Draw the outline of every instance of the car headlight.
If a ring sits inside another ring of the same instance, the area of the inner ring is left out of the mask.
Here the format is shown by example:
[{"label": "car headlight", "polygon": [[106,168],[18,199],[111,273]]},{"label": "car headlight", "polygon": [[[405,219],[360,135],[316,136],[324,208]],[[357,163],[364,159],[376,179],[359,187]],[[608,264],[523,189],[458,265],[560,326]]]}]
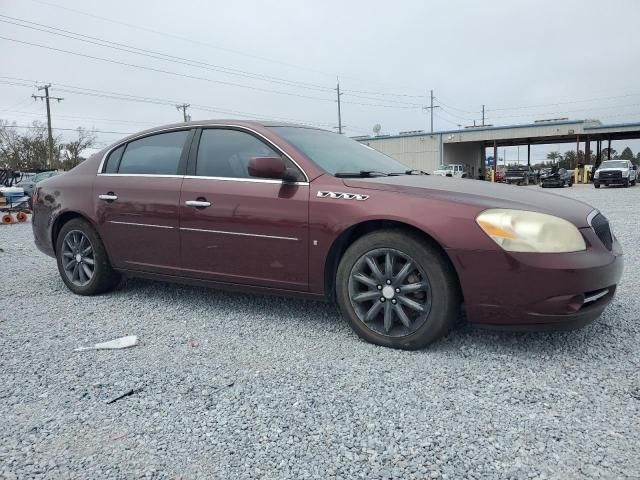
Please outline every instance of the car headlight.
[{"label": "car headlight", "polygon": [[484,232],[502,248],[507,251],[514,252],[559,253],[582,251],[587,248],[583,237],[576,226],[564,219],[551,215],[529,211],[505,209],[489,209],[479,214],[476,218],[476,222]]},{"label": "car headlight", "polygon": [[629,170],[623,170],[623,176],[628,177],[630,174]]},{"label": "car headlight", "polygon": [[599,178],[599,170],[596,170],[594,174],[594,177],[592,178],[597,178],[595,179]]}]

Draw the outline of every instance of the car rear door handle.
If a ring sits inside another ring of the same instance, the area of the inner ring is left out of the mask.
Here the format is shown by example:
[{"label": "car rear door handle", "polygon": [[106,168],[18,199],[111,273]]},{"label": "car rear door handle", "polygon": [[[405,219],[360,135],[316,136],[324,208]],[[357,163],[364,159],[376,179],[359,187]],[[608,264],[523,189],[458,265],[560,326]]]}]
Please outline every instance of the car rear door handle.
[{"label": "car rear door handle", "polygon": [[109,194],[101,194],[97,197],[101,200],[108,201],[114,201],[118,199],[117,195],[116,195],[111,192],[107,193]]},{"label": "car rear door handle", "polygon": [[185,205],[197,208],[203,208],[211,206],[211,203],[205,200],[190,200],[185,202]]}]

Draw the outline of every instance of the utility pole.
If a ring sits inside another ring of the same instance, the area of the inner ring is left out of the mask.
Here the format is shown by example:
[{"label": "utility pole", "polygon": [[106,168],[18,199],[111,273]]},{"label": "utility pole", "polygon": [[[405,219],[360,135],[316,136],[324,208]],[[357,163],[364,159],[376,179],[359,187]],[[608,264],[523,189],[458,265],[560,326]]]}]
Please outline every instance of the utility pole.
[{"label": "utility pole", "polygon": [[440,108],[440,106],[434,105],[434,98],[433,90],[431,90],[430,93],[430,106],[428,107],[424,107],[425,110],[429,110],[430,112],[430,130],[432,134],[434,130],[433,114],[434,110],[434,108]]},{"label": "utility pole", "polygon": [[341,102],[340,98],[342,94],[340,92],[340,88],[339,81],[338,79],[336,89],[337,93],[337,97],[338,117],[338,133],[342,135],[342,130],[341,111]]},{"label": "utility pole", "polygon": [[37,87],[38,91],[44,90],[46,95],[31,95],[35,100],[39,99],[46,102],[47,119],[48,129],[48,168],[51,168],[53,161],[53,143],[52,128],[50,106],[50,99],[58,100],[58,103],[64,99],[60,97],[49,97],[49,88],[51,87],[51,83],[43,86]]},{"label": "utility pole", "polygon": [[190,104],[183,103],[185,104],[177,105],[176,104],[176,108],[179,112],[182,109],[184,122],[187,122],[191,120],[191,116],[187,114],[187,110],[190,106]]},{"label": "utility pole", "polygon": [[485,126],[485,106],[483,103],[482,108],[482,126]]}]

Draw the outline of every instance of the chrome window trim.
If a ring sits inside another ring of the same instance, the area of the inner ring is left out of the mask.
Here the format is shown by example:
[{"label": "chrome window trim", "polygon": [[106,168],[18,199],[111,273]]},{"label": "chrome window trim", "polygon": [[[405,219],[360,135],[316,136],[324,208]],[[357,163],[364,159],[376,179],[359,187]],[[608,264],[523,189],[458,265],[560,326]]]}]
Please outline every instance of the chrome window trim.
[{"label": "chrome window trim", "polygon": [[108,221],[108,223],[124,225],[149,227],[165,229],[173,229],[177,227],[163,225],[147,224],[131,222],[115,221]]},{"label": "chrome window trim", "polygon": [[[133,174],[103,173],[103,169],[106,159],[111,152],[124,144],[152,135],[179,130],[190,130],[194,128],[230,128],[237,129],[254,134],[274,148],[291,161],[304,175],[306,181],[301,183],[309,184],[309,177],[304,169],[288,154],[281,148],[262,134],[248,127],[234,124],[194,124],[186,126],[185,125],[167,128],[139,134],[121,141],[114,145],[103,155],[96,174],[99,175],[109,175],[114,176],[135,175],[153,177],[160,177],[164,175],[144,174]],[[206,177],[197,177],[200,178],[208,178]]]},{"label": "chrome window trim", "polygon": [[184,175],[178,175],[156,174],[129,174],[107,173],[98,173],[97,176],[104,176],[127,177],[142,177],[165,178],[184,178]]},{"label": "chrome window trim", "polygon": [[242,236],[262,238],[275,239],[283,240],[298,241],[299,239],[294,237],[274,236],[270,235],[254,234],[238,232],[234,232],[214,230],[193,228],[181,227],[180,226],[180,230],[185,231],[212,233]]}]

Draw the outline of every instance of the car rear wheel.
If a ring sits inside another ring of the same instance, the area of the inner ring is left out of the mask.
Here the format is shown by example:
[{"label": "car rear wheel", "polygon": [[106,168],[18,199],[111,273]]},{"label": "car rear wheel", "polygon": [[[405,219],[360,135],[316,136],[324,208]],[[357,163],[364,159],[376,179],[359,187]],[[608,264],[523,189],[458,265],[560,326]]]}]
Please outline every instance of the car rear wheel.
[{"label": "car rear wheel", "polygon": [[416,235],[396,230],[387,230],[373,233],[359,239],[349,247],[340,261],[336,278],[336,292],[337,302],[342,314],[360,337],[372,343],[394,348],[409,349],[423,348],[445,334],[456,321],[459,311],[459,290],[456,278],[451,266],[438,250]]},{"label": "car rear wheel", "polygon": [[56,255],[59,272],[64,283],[73,292],[80,295],[93,295],[105,292],[114,288],[120,282],[120,275],[111,267],[103,244],[93,226],[85,220],[76,218],[64,224],[57,238],[56,247]]}]

